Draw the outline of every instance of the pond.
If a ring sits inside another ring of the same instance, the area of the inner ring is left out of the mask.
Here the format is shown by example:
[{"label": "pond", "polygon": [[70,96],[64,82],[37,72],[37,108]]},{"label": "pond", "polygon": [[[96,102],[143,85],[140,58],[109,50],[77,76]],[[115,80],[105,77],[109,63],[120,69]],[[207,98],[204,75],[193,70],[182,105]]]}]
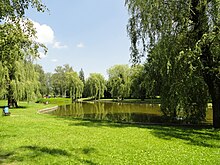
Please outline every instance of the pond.
[{"label": "pond", "polygon": [[[79,102],[68,105],[59,106],[58,110],[52,111],[51,110],[50,114],[63,117],[68,116],[70,116],[76,118],[84,119],[101,120],[117,122],[136,123],[164,123],[164,120],[160,111],[160,107],[159,104],[131,104],[119,103],[97,102]],[[206,122],[206,123],[211,124],[212,122],[212,113],[210,108],[207,113]]]}]

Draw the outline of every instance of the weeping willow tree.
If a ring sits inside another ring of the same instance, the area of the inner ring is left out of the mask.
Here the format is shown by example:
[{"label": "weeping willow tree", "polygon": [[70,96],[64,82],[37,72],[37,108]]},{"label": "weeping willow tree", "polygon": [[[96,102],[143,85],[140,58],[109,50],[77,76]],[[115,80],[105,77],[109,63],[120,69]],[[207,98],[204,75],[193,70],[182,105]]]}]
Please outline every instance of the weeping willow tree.
[{"label": "weeping willow tree", "polygon": [[46,52],[46,48],[42,45],[34,41],[34,39],[36,36],[36,32],[34,28],[33,29],[33,24],[24,17],[25,11],[27,9],[31,6],[35,8],[39,11],[44,11],[45,7],[40,1],[36,0],[16,0],[14,1],[0,1],[0,21],[4,21],[0,26],[0,63],[1,79],[0,83],[1,87],[0,94],[7,96],[8,100],[8,106],[13,106],[17,107],[17,100],[24,99],[28,100],[32,99],[34,94],[38,93],[37,90],[38,85],[36,79],[37,75],[34,70],[32,64],[33,60],[39,56],[38,50],[43,47]]},{"label": "weeping willow tree", "polygon": [[[146,78],[147,76],[148,91],[149,95],[155,94],[159,88],[159,94],[161,97],[161,110],[165,116],[169,117],[172,121],[181,120],[188,123],[197,123],[203,121],[205,118],[208,96],[207,86],[204,81],[201,75],[201,69],[198,69],[198,60],[194,59],[193,55],[189,54],[186,56],[183,52],[179,52],[183,46],[175,42],[179,39],[175,38],[171,43],[171,38],[169,36],[168,40],[164,38],[158,42],[155,46],[149,53],[147,61],[145,65],[147,72]],[[171,44],[167,46],[166,42]],[[174,44],[175,44],[175,48],[172,48]]]},{"label": "weeping willow tree", "polygon": [[65,75],[67,82],[67,87],[70,94],[70,98],[72,99],[72,103],[73,102],[78,98],[82,97],[83,90],[84,86],[83,82],[82,82],[77,73],[78,72],[71,71],[69,71],[65,73]]},{"label": "weeping willow tree", "polygon": [[[128,32],[131,39],[131,55],[134,62],[138,62],[148,51],[149,57],[149,65],[153,65],[159,70],[154,70],[154,73],[161,72],[162,78],[164,78],[162,92],[169,93],[165,99],[169,103],[162,105],[164,112],[167,111],[171,112],[175,116],[177,111],[185,110],[189,109],[193,114],[199,107],[204,110],[205,106],[205,92],[207,88],[212,100],[213,110],[213,126],[216,128],[220,128],[220,48],[220,31],[219,27],[220,23],[220,0],[157,0],[153,1],[149,0],[125,0],[125,3],[128,8],[130,15],[128,26]],[[173,107],[166,106],[173,103]],[[161,63],[155,58],[161,59]],[[160,63],[162,68],[156,65]]]},{"label": "weeping willow tree", "polygon": [[109,78],[109,81],[108,79],[111,89],[111,94],[113,98],[119,98],[123,100],[125,97],[129,97],[130,96],[131,80],[131,70],[129,66],[127,65],[115,65],[113,66],[107,70]]},{"label": "weeping willow tree", "polygon": [[24,60],[26,61],[16,61],[14,67],[16,71],[14,73],[14,79],[8,80],[7,92],[9,106],[17,106],[17,101],[22,100],[30,101],[34,100],[39,96],[40,96],[39,88],[40,84],[38,80],[38,77],[39,75],[35,70],[33,63],[30,61]]},{"label": "weeping willow tree", "polygon": [[89,97],[93,97],[95,99],[101,99],[99,98],[104,97],[104,92],[106,88],[105,84],[105,80],[103,76],[101,74],[97,73],[91,73],[89,77],[86,81],[85,86],[87,92],[87,96]]},{"label": "weeping willow tree", "polygon": [[20,21],[11,23],[5,23],[2,25],[0,25],[0,34],[1,38],[0,43],[0,58],[2,70],[1,75],[2,76],[1,85],[5,88],[2,88],[3,92],[7,97],[8,101],[8,106],[13,106],[17,107],[17,100],[26,98],[28,101],[34,98],[33,97],[34,93],[38,93],[36,88],[38,87],[37,75],[32,64],[34,59],[38,57],[38,50],[41,45],[33,41],[30,37],[33,37],[34,31],[30,30],[32,27],[31,23],[27,23],[26,26],[28,26],[28,30],[24,32],[24,28],[20,26]]}]

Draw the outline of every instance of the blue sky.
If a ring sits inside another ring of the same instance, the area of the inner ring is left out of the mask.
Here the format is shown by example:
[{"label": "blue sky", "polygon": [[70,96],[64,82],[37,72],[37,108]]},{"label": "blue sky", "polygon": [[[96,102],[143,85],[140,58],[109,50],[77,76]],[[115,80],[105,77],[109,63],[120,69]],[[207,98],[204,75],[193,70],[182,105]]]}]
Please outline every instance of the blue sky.
[{"label": "blue sky", "polygon": [[59,0],[55,1],[43,0],[43,3],[49,8],[50,12],[38,13],[33,10],[28,10],[27,15],[33,22],[38,32],[39,42],[44,43],[48,48],[48,54],[36,62],[42,65],[46,72],[53,72],[56,66],[60,65],[69,64],[75,71],[79,72],[81,68],[83,69],[86,77],[88,77],[89,73],[101,73],[107,78],[106,70],[116,64],[129,64],[130,54],[129,50],[130,44],[129,38],[127,36],[126,27],[128,20],[128,13],[124,4],[124,0]]}]

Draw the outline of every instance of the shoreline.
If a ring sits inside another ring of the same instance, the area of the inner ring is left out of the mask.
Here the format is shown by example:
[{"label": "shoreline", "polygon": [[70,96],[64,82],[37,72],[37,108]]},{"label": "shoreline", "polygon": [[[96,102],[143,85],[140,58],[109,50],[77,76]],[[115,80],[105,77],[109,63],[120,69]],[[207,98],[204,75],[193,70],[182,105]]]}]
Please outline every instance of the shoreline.
[{"label": "shoreline", "polygon": [[37,111],[38,114],[44,114],[58,109],[58,105],[56,106],[43,109]]}]

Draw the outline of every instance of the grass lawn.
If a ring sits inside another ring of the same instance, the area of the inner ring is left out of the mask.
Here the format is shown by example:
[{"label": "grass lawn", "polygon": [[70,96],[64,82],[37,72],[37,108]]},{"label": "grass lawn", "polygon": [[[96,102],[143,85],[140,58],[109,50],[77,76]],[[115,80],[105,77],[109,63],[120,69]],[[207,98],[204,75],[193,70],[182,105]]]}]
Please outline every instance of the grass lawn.
[{"label": "grass lawn", "polygon": [[[38,114],[37,110],[52,106],[54,104],[47,104],[49,105],[30,103],[32,104],[20,103],[23,108],[17,109],[10,109],[12,116],[0,116],[0,164],[32,164],[82,164],[104,164],[108,165],[127,164],[131,165],[144,164],[185,164],[183,165],[194,164],[203,165],[205,164],[216,165],[220,163],[220,131],[209,129],[198,129],[177,127],[159,126],[145,126],[118,124],[114,123],[79,120],[68,118],[61,118],[44,114]],[[1,106],[5,105],[5,102],[0,102]]]}]

